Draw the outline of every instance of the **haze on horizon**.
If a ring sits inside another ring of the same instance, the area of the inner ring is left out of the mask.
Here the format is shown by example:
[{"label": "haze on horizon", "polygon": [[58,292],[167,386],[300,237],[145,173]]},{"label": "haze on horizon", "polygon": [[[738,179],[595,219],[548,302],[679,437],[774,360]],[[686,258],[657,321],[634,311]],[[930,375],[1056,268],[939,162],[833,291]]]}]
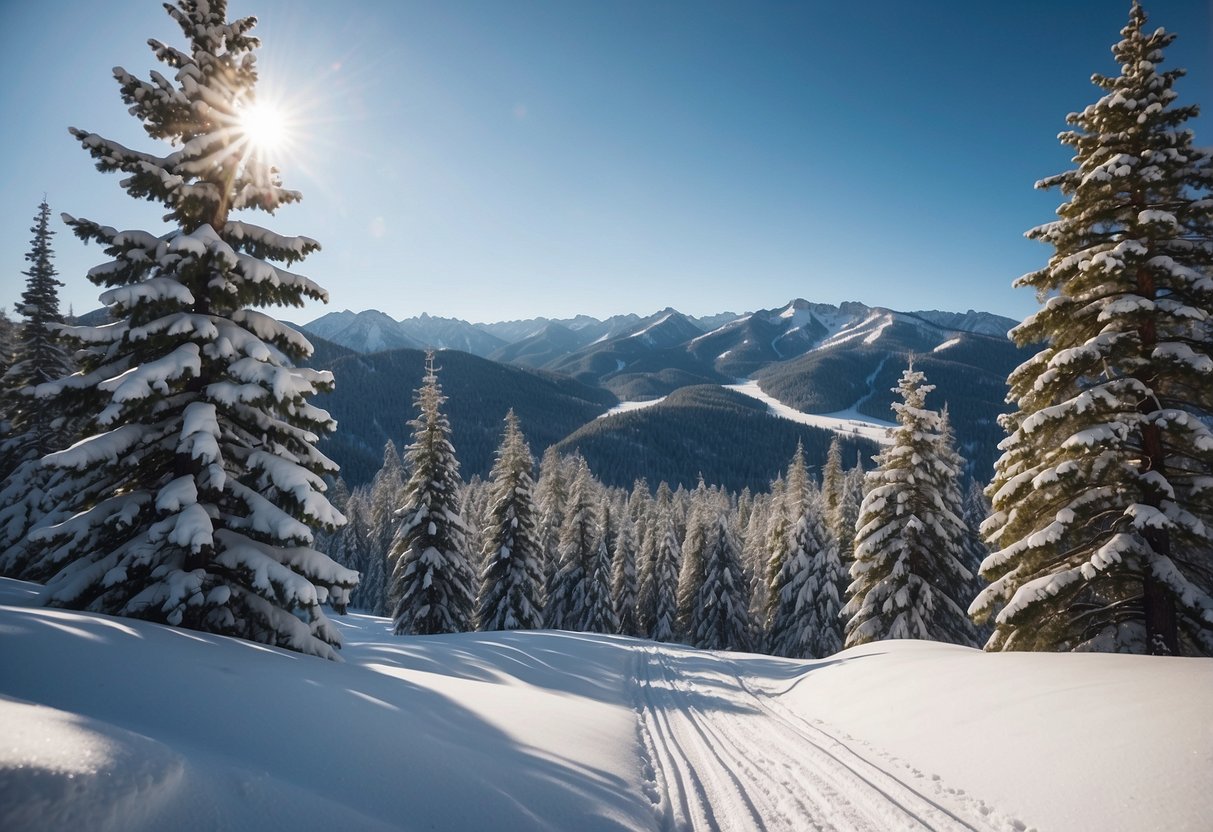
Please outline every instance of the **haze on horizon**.
[{"label": "haze on horizon", "polygon": [[[315,236],[325,247],[300,269],[330,289],[330,305],[278,313],[302,322],[332,311],[376,308],[398,318],[425,313],[477,321],[651,312],[670,305],[692,316],[775,307],[795,297],[832,304],[850,300],[901,309],[983,310],[1020,319],[1038,306],[1030,291],[1011,289],[1014,278],[1045,263],[1048,247],[1023,239],[1024,230],[1052,219],[1059,195],[1033,191],[1034,181],[1069,167],[1069,152],[1055,140],[1067,114],[1097,100],[1090,73],[1115,71],[1109,48],[1127,18],[1128,0],[979,4],[942,0],[927,7],[888,0],[858,4],[460,2],[439,4],[352,0],[337,7],[286,0],[232,0],[229,16],[258,15],[260,96],[283,112],[282,178],[305,199],[263,223],[279,232]],[[117,64],[141,75],[156,64],[144,42],[151,36],[176,45],[182,37],[153,0],[126,0],[106,5],[64,0],[6,7],[0,54],[9,82],[0,92],[0,107],[10,127],[0,139],[6,169],[0,211],[6,308],[19,297],[32,217],[44,193],[53,209],[118,227],[165,231],[157,206],[130,201],[112,177],[98,174],[65,129],[71,124],[162,153],[127,116],[109,69]],[[1213,85],[1213,5],[1182,0],[1146,0],[1152,24],[1179,33],[1167,61],[1190,72],[1179,84],[1180,104],[1204,104]],[[98,290],[83,275],[106,256],[56,226],[55,249],[64,311],[96,309]],[[1195,123],[1197,143],[1213,143],[1208,116]]]}]

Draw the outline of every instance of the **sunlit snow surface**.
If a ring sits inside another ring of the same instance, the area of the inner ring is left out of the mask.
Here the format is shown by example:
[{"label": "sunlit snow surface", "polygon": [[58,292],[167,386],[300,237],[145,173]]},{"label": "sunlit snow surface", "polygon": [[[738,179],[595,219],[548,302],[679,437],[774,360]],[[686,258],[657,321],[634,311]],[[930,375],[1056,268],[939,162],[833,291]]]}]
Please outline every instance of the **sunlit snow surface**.
[{"label": "sunlit snow surface", "polygon": [[[757,381],[749,380],[724,387],[754,399],[766,405],[770,415],[807,425],[824,429],[847,436],[861,437],[883,444],[889,443],[888,429],[895,426],[892,422],[883,422],[861,413],[853,407],[849,409],[828,414],[811,414],[805,413],[781,402],[762,391]],[[618,414],[636,411],[659,404],[665,397],[650,400],[621,402],[596,418],[601,419]]]},{"label": "sunlit snow surface", "polygon": [[883,444],[889,443],[888,429],[895,426],[892,422],[882,422],[860,413],[854,408],[827,414],[807,414],[783,403],[762,391],[757,380],[748,380],[741,383],[726,386],[729,390],[734,390],[766,404],[771,414],[786,419],[800,423],[833,431],[840,434],[865,438]]},{"label": "sunlit snow surface", "polygon": [[387,619],[358,615],[337,618],[346,639],[343,664],[135,621],[35,608],[30,584],[0,582],[0,829],[161,830],[257,829],[624,830],[997,829],[1204,830],[1213,812],[1212,660],[1086,655],[988,654],[923,642],[879,642],[815,663],[709,652],[622,638],[545,631],[406,638],[391,636]]}]

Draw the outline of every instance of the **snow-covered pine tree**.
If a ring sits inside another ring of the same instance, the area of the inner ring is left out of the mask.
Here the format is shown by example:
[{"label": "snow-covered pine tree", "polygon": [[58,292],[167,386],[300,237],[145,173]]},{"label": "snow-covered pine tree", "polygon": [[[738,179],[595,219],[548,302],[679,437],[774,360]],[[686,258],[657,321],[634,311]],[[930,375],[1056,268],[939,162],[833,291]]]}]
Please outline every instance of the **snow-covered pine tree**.
[{"label": "snow-covered pine tree", "polygon": [[1209,428],[1213,396],[1213,159],[1184,125],[1198,113],[1197,106],[1177,106],[1174,85],[1185,71],[1159,69],[1174,35],[1160,28],[1149,32],[1141,5],[1134,1],[1121,41],[1112,48],[1121,74],[1092,76],[1105,95],[1067,120],[1074,128],[1059,137],[1075,151],[1076,168],[1038,182],[1039,188],[1057,188],[1069,199],[1058,208],[1058,219],[1027,233],[1055,248],[1047,266],[1016,281],[1035,289],[1044,306],[1010,333],[1018,345],[1044,344],[1042,350],[1010,374],[1008,399],[1019,407],[1001,422],[1007,432],[990,489],[994,512],[983,529],[994,549],[981,574],[992,583],[970,607],[978,621],[997,614],[989,649],[1092,650],[1213,654],[1213,436]]},{"label": "snow-covered pine tree", "polygon": [[642,477],[634,480],[633,487],[628,500],[628,510],[632,520],[636,525],[638,545],[642,536],[640,527],[648,516],[650,507],[653,499],[646,479]]},{"label": "snow-covered pine tree", "polygon": [[38,385],[69,376],[74,368],[57,330],[64,320],[59,312],[58,287],[51,243],[50,208],[44,199],[35,217],[30,251],[24,256],[31,266],[24,272],[27,280],[20,307],[24,319],[15,339],[12,361],[0,379],[0,402],[4,424],[0,431],[0,524],[0,574],[23,577],[29,570],[28,534],[36,525],[59,521],[71,515],[77,489],[70,476],[40,464],[41,458],[51,451],[63,449],[73,441],[72,424],[63,413],[39,404],[32,395]]},{"label": "snow-covered pine tree", "polygon": [[585,614],[578,629],[585,632],[611,634],[619,632],[619,622],[611,596],[611,551],[616,545],[615,525],[609,495],[602,495],[598,513],[598,525],[594,550],[587,569]]},{"label": "snow-covered pine tree", "polygon": [[838,544],[840,559],[846,569],[854,559],[855,533],[865,489],[865,473],[857,459],[857,464],[845,472],[843,479],[842,498],[835,521],[836,525],[831,530]]},{"label": "snow-covered pine tree", "polygon": [[505,416],[505,430],[491,474],[490,501],[485,529],[485,547],[478,605],[479,628],[483,630],[536,629],[543,626],[542,601],[542,554],[540,546],[537,511],[534,501],[533,458],[513,409]]},{"label": "snow-covered pine tree", "polygon": [[[981,526],[991,514],[989,499],[985,495],[983,486],[975,480],[970,480],[964,495],[962,515],[968,533],[965,543],[966,556],[965,565],[973,575],[969,596],[974,599],[985,589],[986,583],[979,575],[980,566],[991,553],[980,533]],[[994,623],[991,616],[984,622],[975,626],[978,644],[984,644],[993,633]]]},{"label": "snow-covered pine tree", "polygon": [[36,404],[31,395],[37,385],[59,379],[71,374],[74,367],[58,331],[64,322],[59,310],[58,287],[62,286],[54,267],[49,204],[45,200],[39,205],[31,231],[34,235],[25,258],[30,264],[25,272],[26,284],[18,310],[24,318],[17,332],[12,361],[0,382],[14,437],[6,437],[0,449],[0,475],[6,477],[22,462],[65,447],[68,439],[62,416]]},{"label": "snow-covered pine tree", "polygon": [[[6,309],[0,307],[0,380],[4,376],[15,361],[18,327],[9,316]],[[14,403],[10,401],[7,396],[0,395],[0,442],[11,433],[11,409]],[[8,463],[0,457],[0,476],[6,476],[9,472]]]},{"label": "snow-covered pine tree", "polygon": [[374,547],[371,525],[371,494],[368,488],[363,487],[355,490],[347,504],[347,525],[341,529],[337,539],[338,552],[352,568],[355,563],[361,574],[361,580],[351,596],[351,605],[375,615],[387,615],[387,600],[388,578],[386,552]]},{"label": "snow-covered pine tree", "polygon": [[612,564],[611,592],[620,635],[639,636],[641,632],[637,611],[638,579],[637,560],[638,546],[634,522],[629,511],[617,512],[619,519]]},{"label": "snow-covered pine tree", "polygon": [[[7,309],[0,308],[0,378],[6,373],[15,360],[18,327],[9,316]],[[8,420],[4,412],[0,410],[0,436],[4,435],[4,422]]]},{"label": "snow-covered pine tree", "polygon": [[754,505],[754,496],[747,485],[736,497],[736,509],[735,513],[736,525],[738,529],[743,530],[748,526],[749,518]]},{"label": "snow-covered pine tree", "polygon": [[407,479],[401,455],[393,440],[388,439],[384,446],[381,466],[370,483],[368,494],[368,544],[371,551],[375,551],[386,560],[389,552],[393,549],[394,539],[399,527],[395,512],[404,502]]},{"label": "snow-covered pine tree", "polygon": [[[367,609],[363,604],[360,595],[367,590],[369,577],[366,571],[366,557],[367,553],[365,503],[356,491],[347,499],[343,513],[346,518],[347,523],[329,537],[327,552],[334,561],[347,568],[361,573],[359,585],[350,595],[349,606]],[[382,573],[379,581],[382,588]]]},{"label": "snow-covered pine tree", "polygon": [[841,437],[835,435],[828,449],[826,462],[822,470],[822,482],[821,486],[822,498],[821,510],[822,518],[829,530],[833,533],[837,527],[844,497],[845,481],[845,474],[842,464],[842,452]]},{"label": "snow-covered pine tree", "polygon": [[488,516],[491,506],[491,484],[482,480],[478,475],[474,475],[462,488],[460,503],[465,524],[465,531],[470,564],[475,574],[479,576],[483,570],[483,561],[486,553]]},{"label": "snow-covered pine tree", "polygon": [[458,501],[460,490],[459,467],[450,438],[450,425],[440,406],[447,400],[440,389],[432,350],[426,354],[426,374],[414,400],[420,414],[408,423],[413,430],[413,441],[406,450],[410,469],[404,504],[397,512],[401,524],[389,560],[393,565],[389,594],[394,632],[399,635],[421,635],[469,631],[472,623],[475,578],[467,555],[463,521]]},{"label": "snow-covered pine tree", "polygon": [[[345,516],[348,524],[349,520],[346,509],[350,498],[350,492],[347,485],[339,475],[338,477],[325,479],[328,484],[326,496],[333,507]],[[357,566],[351,567],[333,555],[333,549],[343,527],[337,528],[321,528],[314,531],[314,541],[313,545],[317,550],[328,553],[339,564],[359,571]]]},{"label": "snow-covered pine tree", "polygon": [[91,281],[110,288],[100,296],[115,323],[66,333],[91,346],[82,370],[65,380],[39,385],[35,393],[53,410],[73,401],[90,418],[93,435],[44,459],[56,467],[96,475],[81,492],[83,510],[61,524],[36,530],[43,569],[63,567],[45,586],[46,604],[150,619],[331,657],[341,638],[320,609],[326,601],[341,610],[358,576],[312,548],[312,526],[339,526],[344,518],[325,500],[322,476],[337,467],[314,447],[318,436],[335,427],[328,414],[307,403],[309,396],[332,389],[331,373],[292,366],[311,353],[307,339],[255,308],[328,300],[323,288],[270,262],[291,265],[319,247],[307,237],[284,237],[231,215],[246,208],[272,211],[301,197],[281,186],[277,173],[242,127],[242,114],[255,105],[254,17],[227,22],[225,2],[181,2],[165,6],[188,40],[186,51],[150,40],[155,56],[173,70],[171,79],[153,71],[150,83],[116,68],[123,99],[150,137],[169,143],[168,155],[137,151],[85,130],[70,130],[102,171],[125,174],[120,184],[132,197],[162,203],[172,229],[160,236],[63,216],[79,238],[99,242],[112,260],[89,271]]},{"label": "snow-covered pine tree", "polygon": [[396,542],[395,538],[401,527],[395,512],[405,501],[407,479],[401,455],[393,440],[389,439],[385,443],[381,467],[365,490],[364,497],[365,563],[362,582],[357,593],[363,608],[375,614],[387,615],[389,611],[388,588],[395,563],[390,560]]},{"label": "snow-covered pine tree", "polygon": [[[959,546],[960,560],[970,575],[963,595],[957,599],[965,609],[985,586],[978,573],[981,564],[989,553],[981,539],[979,531],[980,525],[988,515],[988,505],[978,490],[976,503],[970,501],[971,481],[969,490],[962,490],[962,480],[959,474],[956,478],[946,480],[942,483],[941,496],[948,510],[961,519]],[[946,404],[940,411],[940,430],[939,453],[945,464],[959,472],[964,472],[969,467],[956,448],[955,432],[952,427],[949,410]],[[977,638],[976,627],[973,638]],[[975,517],[975,512],[983,512]]]},{"label": "snow-covered pine tree", "polygon": [[809,501],[791,529],[789,552],[771,586],[771,593],[775,600],[772,615],[767,627],[767,647],[772,654],[793,658],[818,658],[838,652],[842,647],[841,597],[845,584],[845,573],[838,558],[837,545],[823,519],[825,504],[822,499]]},{"label": "snow-covered pine tree", "polygon": [[654,527],[652,533],[654,538],[652,580],[652,627],[648,634],[654,641],[674,641],[677,611],[676,593],[680,567],[679,563],[681,548],[679,544],[669,489],[665,488],[665,500],[659,485]]},{"label": "snow-covered pine tree", "polygon": [[767,547],[768,508],[770,504],[770,495],[755,495],[743,537],[742,558],[750,593],[750,617],[756,628],[754,649],[762,649],[764,619],[768,586],[765,582]]},{"label": "snow-covered pine tree", "polygon": [[553,446],[549,446],[544,452],[540,465],[540,474],[536,488],[536,502],[540,519],[539,528],[541,545],[545,612],[550,609],[545,600],[551,591],[559,563],[559,550],[560,534],[564,524],[564,512],[568,497],[568,485],[564,470],[564,462]]},{"label": "snow-covered pine tree", "polygon": [[552,629],[579,630],[586,618],[589,602],[589,587],[592,561],[596,552],[598,519],[596,515],[594,485],[584,458],[577,457],[578,468],[572,480],[564,513],[564,527],[560,529],[558,569],[550,588],[545,611],[547,627]]},{"label": "snow-covered pine tree", "polygon": [[[659,484],[656,498],[644,495],[644,503],[637,516],[638,527],[641,533],[638,537],[637,574],[637,618],[641,634],[644,638],[652,631],[656,618],[656,586],[655,575],[657,542],[659,538],[657,527],[659,513],[657,508],[663,493]],[[636,496],[634,492],[633,497],[635,502]]]},{"label": "snow-covered pine tree", "polygon": [[847,647],[887,638],[916,638],[972,645],[974,632],[962,606],[972,575],[963,567],[963,523],[944,498],[949,482],[960,475],[940,449],[942,439],[939,413],[925,408],[926,395],[935,388],[912,365],[903,373],[897,390],[904,401],[893,404],[898,426],[891,429],[892,441],[877,458],[878,467],[868,474],[868,489],[860,510],[848,602],[845,607]]},{"label": "snow-covered pine tree", "polygon": [[706,540],[703,556],[702,581],[698,590],[698,602],[693,608],[690,625],[690,636],[694,645],[704,649],[746,651],[751,649],[752,624],[749,613],[749,591],[741,561],[741,551],[735,536],[731,514],[726,505],[709,503],[703,508],[708,514]]},{"label": "snow-covered pine tree", "polygon": [[764,593],[767,599],[763,617],[767,630],[772,622],[779,599],[776,586],[786,561],[792,554],[793,549],[792,532],[796,523],[806,511],[811,496],[807,469],[802,442],[799,441],[788,468],[784,487],[780,495],[780,512],[774,516],[769,536],[769,546],[764,578],[766,586]]},{"label": "snow-covered pine tree", "polygon": [[693,617],[699,598],[704,579],[704,561],[710,536],[716,524],[714,496],[708,489],[701,474],[691,497],[687,513],[686,530],[683,540],[676,597],[677,609],[677,631],[679,635],[690,639],[694,629]]}]

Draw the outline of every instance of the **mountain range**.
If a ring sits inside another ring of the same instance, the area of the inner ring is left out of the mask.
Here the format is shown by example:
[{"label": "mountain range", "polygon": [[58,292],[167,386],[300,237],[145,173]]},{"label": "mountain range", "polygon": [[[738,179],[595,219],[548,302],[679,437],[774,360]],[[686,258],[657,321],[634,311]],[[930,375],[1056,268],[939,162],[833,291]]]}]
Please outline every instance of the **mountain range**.
[{"label": "mountain range", "polygon": [[[779,307],[742,314],[727,313],[699,318],[668,308],[653,314],[475,323],[425,315],[398,321],[377,310],[333,312],[301,326],[317,345],[314,365],[331,367],[337,378],[336,391],[320,401],[342,425],[325,447],[351,483],[364,482],[378,469],[385,441],[408,444],[413,392],[421,383],[424,348],[442,350],[439,361],[454,441],[466,477],[487,475],[504,414],[511,407],[518,413],[537,457],[551,444],[564,452],[580,451],[606,483],[626,486],[639,477],[692,486],[700,474],[729,488],[760,487],[785,468],[797,441],[804,443],[811,466],[821,465],[831,435],[842,432],[865,465],[878,448],[840,425],[889,422],[897,378],[912,359],[937,388],[928,398],[929,407],[948,406],[961,450],[975,478],[988,479],[1001,434],[995,418],[1005,409],[1006,375],[1030,354],[1007,340],[1014,320],[985,312],[900,311],[853,302],[836,306],[797,299]],[[772,413],[767,403],[737,393],[735,381],[754,380],[763,395],[818,419],[811,425],[793,423]],[[619,402],[662,401],[640,414]]]}]

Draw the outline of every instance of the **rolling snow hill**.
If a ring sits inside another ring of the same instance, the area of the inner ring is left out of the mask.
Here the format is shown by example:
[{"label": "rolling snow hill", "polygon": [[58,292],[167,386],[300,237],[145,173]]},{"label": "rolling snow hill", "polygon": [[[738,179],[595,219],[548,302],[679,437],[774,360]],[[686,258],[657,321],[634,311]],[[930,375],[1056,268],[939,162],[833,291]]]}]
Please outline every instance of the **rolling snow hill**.
[{"label": "rolling snow hill", "polygon": [[354,614],[336,619],[346,642],[341,663],[144,622],[30,606],[37,586],[0,579],[0,827],[11,832],[50,830],[196,830],[227,829],[491,830],[536,832],[658,830],[980,830],[1204,831],[1213,812],[1212,716],[1213,660],[1112,655],[996,654],[929,642],[881,642],[811,662],[707,651],[618,637],[552,631],[477,633],[431,637],[393,637],[386,619]]}]

